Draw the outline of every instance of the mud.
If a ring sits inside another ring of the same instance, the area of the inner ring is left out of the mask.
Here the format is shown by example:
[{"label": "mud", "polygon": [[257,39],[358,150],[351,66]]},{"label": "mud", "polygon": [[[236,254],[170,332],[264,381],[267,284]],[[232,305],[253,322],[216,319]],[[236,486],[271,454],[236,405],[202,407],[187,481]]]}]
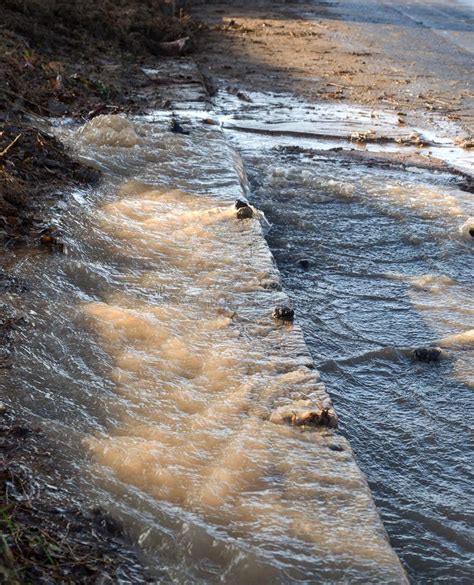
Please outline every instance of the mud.
[{"label": "mud", "polygon": [[[10,413],[0,406],[0,445],[2,457],[0,467],[0,503],[2,510],[0,525],[3,536],[1,543],[0,582],[15,585],[26,583],[100,583],[122,582],[145,583],[150,582],[140,565],[135,553],[124,548],[122,529],[99,509],[88,510],[87,502],[77,499],[73,503],[62,485],[65,479],[57,473],[55,457],[56,446],[51,444],[41,428],[34,427]],[[50,483],[44,480],[45,475]]]},{"label": "mud", "polygon": [[64,196],[65,190],[72,187],[91,183],[99,179],[99,172],[72,160],[60,142],[55,138],[41,131],[26,125],[9,125],[3,127],[0,137],[0,169],[0,207],[2,212],[0,232],[4,246],[28,242],[38,245],[41,231],[47,227],[48,210]]}]

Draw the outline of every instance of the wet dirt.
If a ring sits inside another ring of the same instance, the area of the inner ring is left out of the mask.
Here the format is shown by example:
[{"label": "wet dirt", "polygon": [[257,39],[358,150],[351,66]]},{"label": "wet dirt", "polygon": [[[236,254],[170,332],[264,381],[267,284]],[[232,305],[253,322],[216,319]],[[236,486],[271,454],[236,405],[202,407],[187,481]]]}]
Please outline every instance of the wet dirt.
[{"label": "wet dirt", "polygon": [[[210,28],[202,35],[197,58],[206,74],[241,90],[291,92],[313,101],[350,102],[401,111],[411,116],[416,112],[440,112],[461,125],[469,136],[474,132],[472,70],[472,47],[467,42],[473,31],[472,11],[465,4],[436,0],[428,2],[386,1],[366,2],[362,0],[339,1],[328,0],[321,2],[258,2],[212,2],[196,6],[195,12]],[[460,38],[466,41],[460,47]]]},{"label": "wet dirt", "polygon": [[4,126],[0,134],[0,207],[1,211],[0,224],[0,236],[4,244],[9,246],[27,242],[40,244],[40,233],[49,226],[45,223],[49,208],[62,199],[65,190],[72,187],[91,183],[98,180],[100,176],[98,172],[71,159],[64,147],[56,138],[39,130],[23,124]]},{"label": "wet dirt", "polygon": [[118,582],[141,583],[151,582],[146,576],[134,552],[123,547],[123,533],[119,525],[99,509],[90,509],[88,503],[77,496],[72,502],[70,494],[65,488],[67,481],[57,470],[57,447],[40,428],[15,416],[0,403],[0,504],[1,508],[0,525],[2,536],[0,547],[0,582],[15,585],[26,583],[103,583]]}]

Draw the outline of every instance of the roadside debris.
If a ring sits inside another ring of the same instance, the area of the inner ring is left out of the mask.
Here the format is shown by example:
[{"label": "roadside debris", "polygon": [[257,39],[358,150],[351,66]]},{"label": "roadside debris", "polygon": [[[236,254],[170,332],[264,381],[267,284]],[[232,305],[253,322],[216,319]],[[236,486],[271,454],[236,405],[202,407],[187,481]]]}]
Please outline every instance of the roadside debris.
[{"label": "roadside debris", "polygon": [[352,142],[367,142],[375,139],[376,134],[374,130],[367,130],[369,131],[361,132],[354,132],[352,133],[350,138]]},{"label": "roadside debris", "polygon": [[413,350],[413,357],[417,360],[423,362],[436,362],[440,360],[442,356],[442,352],[441,348],[437,347],[420,347]]},{"label": "roadside debris", "polygon": [[226,89],[229,93],[234,95],[239,98],[239,99],[248,103],[253,103],[252,99],[248,94],[243,91],[229,85]]},{"label": "roadside debris", "polygon": [[426,141],[424,141],[421,135],[416,132],[412,132],[410,135],[398,138],[395,140],[398,144],[405,145],[411,145],[419,147],[423,147],[426,146]]},{"label": "roadside debris", "polygon": [[275,409],[269,417],[270,422],[277,424],[286,424],[304,429],[306,427],[322,427],[337,428],[337,416],[334,410],[326,407],[320,408],[313,408],[306,406],[290,405],[286,405]]},{"label": "roadside debris", "polygon": [[0,157],[2,157],[7,154],[10,149],[11,148],[15,145],[17,141],[21,138],[22,134],[20,133],[0,152]]},{"label": "roadside debris", "polygon": [[246,202],[239,199],[235,202],[234,206],[236,210],[236,215],[239,220],[247,219],[252,218],[254,214],[251,206]]},{"label": "roadside debris", "polygon": [[274,309],[272,315],[274,319],[286,322],[293,322],[294,318],[294,310],[287,306],[279,306]]},{"label": "roadside debris", "polygon": [[184,135],[189,135],[190,131],[184,129],[181,125],[176,118],[173,118],[171,123],[170,130],[171,132]]},{"label": "roadside debris", "polygon": [[55,252],[66,253],[67,251],[66,244],[62,240],[62,234],[57,228],[51,227],[43,229],[40,235],[40,242],[42,246],[47,248]]},{"label": "roadside debris", "polygon": [[470,136],[470,137],[459,139],[455,142],[462,148],[467,149],[469,150],[474,148],[474,136]]},{"label": "roadside debris", "polygon": [[220,122],[211,118],[207,118],[202,120],[202,123],[208,125],[214,125],[219,126],[220,124]]},{"label": "roadside debris", "polygon": [[121,109],[117,106],[102,104],[101,105],[88,112],[85,117],[89,120],[99,115],[104,114],[117,114]]},{"label": "roadside debris", "polygon": [[161,42],[157,44],[159,48],[165,55],[170,56],[179,56],[184,54],[188,48],[190,39],[189,35],[188,37],[181,38],[174,41],[166,42]]}]

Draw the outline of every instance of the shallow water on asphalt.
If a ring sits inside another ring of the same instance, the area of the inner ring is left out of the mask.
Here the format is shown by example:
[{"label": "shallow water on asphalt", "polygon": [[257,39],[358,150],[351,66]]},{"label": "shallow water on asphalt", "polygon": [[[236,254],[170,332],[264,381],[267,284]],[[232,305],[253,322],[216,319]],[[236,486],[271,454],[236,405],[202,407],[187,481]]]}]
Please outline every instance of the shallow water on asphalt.
[{"label": "shallow water on asphalt", "polygon": [[16,391],[8,393],[16,411],[37,421],[64,446],[64,454],[58,454],[57,467],[71,472],[68,482],[72,497],[79,490],[120,519],[141,550],[146,563],[160,583],[295,583],[322,580],[380,583],[381,571],[390,583],[405,583],[397,560],[387,541],[369,492],[345,440],[328,428],[304,433],[274,421],[278,409],[298,404],[306,409],[327,406],[327,399],[300,337],[294,338],[292,325],[276,324],[270,314],[276,302],[285,300],[271,256],[263,240],[257,214],[252,220],[238,221],[233,201],[243,194],[246,180],[237,156],[218,130],[183,121],[191,135],[170,133],[170,117],[138,118],[133,123],[119,116],[103,116],[79,129],[66,125],[56,131],[82,158],[105,172],[103,183],[87,192],[73,192],[56,219],[59,228],[64,232],[68,254],[12,251],[15,277],[28,283],[29,295],[16,299],[20,309],[28,298],[28,338],[20,342],[10,380]]},{"label": "shallow water on asphalt", "polygon": [[[296,136],[268,134],[264,117],[271,118],[271,109],[260,114],[245,113],[248,120],[229,123],[228,134],[242,153],[253,192],[250,200],[264,211],[272,226],[267,238],[283,276],[283,284],[293,301],[307,343],[340,417],[340,429],[350,440],[358,460],[367,477],[391,540],[414,583],[471,583],[473,576],[472,557],[472,428],[468,413],[474,409],[474,353],[472,263],[473,195],[460,189],[455,175],[407,166],[363,164],[359,161],[322,151],[321,144],[309,145]],[[414,359],[413,349],[430,345],[442,348],[442,360],[428,363]],[[242,126],[263,127],[261,136],[241,132]],[[298,126],[291,111],[287,110],[284,124]],[[334,146],[329,135],[323,149]],[[469,155],[460,154],[470,164]]]},{"label": "shallow water on asphalt", "polygon": [[[273,359],[272,350],[283,342],[270,319],[254,312],[274,293],[275,275],[245,224],[236,221],[233,203],[247,183],[237,158],[220,133],[198,121],[209,113],[188,112],[180,121],[191,130],[190,136],[169,133],[170,113],[158,113],[130,121],[100,118],[80,131],[67,125],[57,131],[82,159],[105,171],[107,179],[98,188],[76,193],[58,211],[57,225],[67,234],[68,255],[13,252],[16,277],[29,282],[31,335],[19,347],[12,373],[15,390],[11,398],[18,410],[51,425],[49,431],[65,443],[64,467],[72,466],[71,493],[79,487],[118,516],[138,543],[160,582],[203,583],[380,582],[379,568],[392,561],[361,479],[337,434],[299,434],[267,420],[267,401],[285,399],[286,388],[300,386],[303,399],[316,390],[308,362],[295,363]],[[290,125],[290,132],[253,134],[231,129],[236,102],[228,95],[214,111],[243,155],[250,172],[254,202],[273,224],[268,237],[315,361],[336,403],[346,433],[370,482],[391,539],[416,582],[467,583],[469,522],[468,410],[472,405],[472,315],[469,273],[471,197],[459,188],[457,176],[423,170],[369,167],[314,150],[351,146],[351,134],[361,132],[368,119],[386,129],[395,120],[388,114],[340,108],[324,131],[313,131],[319,114],[312,109],[281,107],[279,122]],[[412,348],[433,342],[446,354],[438,364],[413,361]],[[268,122],[256,103],[236,117],[241,125],[251,121]],[[303,111],[308,114],[308,137],[292,131]],[[372,146],[384,152],[397,150],[398,128],[391,143]],[[348,122],[342,135],[331,136],[344,117]],[[465,166],[465,153],[455,149],[455,162]],[[374,525],[356,526],[359,513]],[[401,582],[397,570],[385,582]],[[449,158],[450,143],[439,146]],[[242,236],[249,249],[241,254]]]}]

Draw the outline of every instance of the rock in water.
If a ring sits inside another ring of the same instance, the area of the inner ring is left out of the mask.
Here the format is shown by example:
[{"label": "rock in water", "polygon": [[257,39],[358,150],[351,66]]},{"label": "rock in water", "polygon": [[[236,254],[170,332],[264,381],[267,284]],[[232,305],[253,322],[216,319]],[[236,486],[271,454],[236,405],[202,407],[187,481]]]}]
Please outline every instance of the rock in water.
[{"label": "rock in water", "polygon": [[274,319],[275,319],[287,322],[293,322],[294,318],[294,310],[291,308],[287,306],[281,306],[275,308],[272,315]]},{"label": "rock in water", "polygon": [[234,205],[237,212],[236,213],[238,219],[248,219],[253,217],[253,211],[250,205],[246,202],[240,199],[236,200],[236,201]]},{"label": "rock in water", "polygon": [[442,350],[437,347],[421,347],[414,350],[413,353],[414,358],[419,361],[426,362],[435,362],[440,360],[442,355]]},{"label": "rock in water", "polygon": [[306,271],[307,270],[308,270],[310,266],[310,262],[308,259],[304,258],[297,260],[297,263],[300,268]]},{"label": "rock in water", "polygon": [[171,126],[170,131],[174,133],[186,135],[189,135],[190,133],[187,129],[186,131],[174,117],[171,124]]}]

